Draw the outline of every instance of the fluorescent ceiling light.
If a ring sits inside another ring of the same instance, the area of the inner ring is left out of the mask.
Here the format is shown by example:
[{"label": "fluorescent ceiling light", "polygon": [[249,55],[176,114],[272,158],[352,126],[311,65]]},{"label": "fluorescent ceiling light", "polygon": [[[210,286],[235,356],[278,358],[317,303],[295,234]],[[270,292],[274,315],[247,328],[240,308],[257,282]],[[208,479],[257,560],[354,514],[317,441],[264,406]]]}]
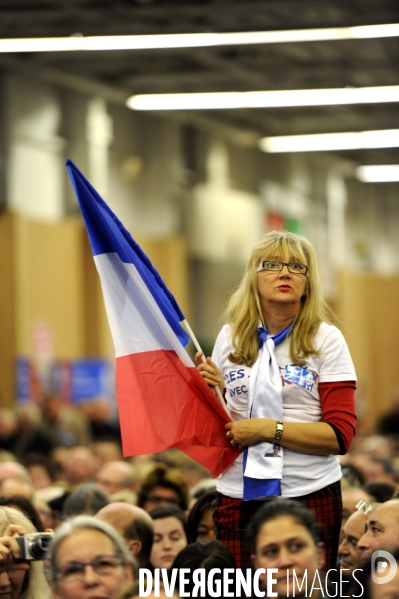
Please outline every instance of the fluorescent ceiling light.
[{"label": "fluorescent ceiling light", "polygon": [[399,182],[399,165],[366,165],[364,166],[360,166],[355,169],[356,176],[360,181],[368,183],[373,182]]},{"label": "fluorescent ceiling light", "polygon": [[20,38],[0,39],[0,53],[84,51],[160,49],[173,48],[208,47],[261,44],[303,42],[350,39],[362,39],[392,37],[399,37],[399,23],[392,24],[369,25],[353,27],[290,30],[282,31],[237,32],[227,33],[203,33],[146,35],[102,36],[92,36],[74,35],[70,37],[38,38]]},{"label": "fluorescent ceiling light", "polygon": [[153,94],[134,95],[127,100],[126,105],[133,110],[189,110],[262,108],[358,104],[399,102],[399,85],[388,86],[352,88],[292,90],[232,92]]},{"label": "fluorescent ceiling light", "polygon": [[399,129],[392,129],[388,130],[383,130],[337,133],[268,137],[260,139],[259,146],[262,151],[273,153],[322,151],[337,150],[369,149],[376,148],[399,147]]}]

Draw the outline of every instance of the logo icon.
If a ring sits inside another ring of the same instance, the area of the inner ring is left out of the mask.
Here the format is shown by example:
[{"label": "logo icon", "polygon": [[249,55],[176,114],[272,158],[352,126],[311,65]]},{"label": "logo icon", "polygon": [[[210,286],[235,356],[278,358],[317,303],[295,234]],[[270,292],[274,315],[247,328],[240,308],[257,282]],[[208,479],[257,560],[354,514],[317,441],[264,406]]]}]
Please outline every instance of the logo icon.
[{"label": "logo icon", "polygon": [[[397,571],[397,563],[394,557],[388,552],[382,550],[378,550],[373,553],[371,557],[371,576],[373,581],[377,584],[384,584],[391,581],[394,577]],[[388,572],[384,577],[383,573],[387,571],[387,568]],[[390,568],[388,569],[389,564]]]}]

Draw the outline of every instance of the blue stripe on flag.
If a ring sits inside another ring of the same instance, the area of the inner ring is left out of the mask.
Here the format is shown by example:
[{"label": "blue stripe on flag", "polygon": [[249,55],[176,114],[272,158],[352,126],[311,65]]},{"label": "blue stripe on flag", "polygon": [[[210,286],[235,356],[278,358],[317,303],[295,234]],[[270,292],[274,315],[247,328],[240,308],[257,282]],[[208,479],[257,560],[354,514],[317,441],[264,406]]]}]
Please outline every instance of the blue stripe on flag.
[{"label": "blue stripe on flag", "polygon": [[154,267],[149,259],[101,197],[72,161],[68,159],[66,164],[85,222],[92,250],[93,256],[108,253],[117,253],[122,262],[134,264],[145,283],[174,332],[183,346],[187,345],[190,339],[180,323],[185,317],[175,299]]}]

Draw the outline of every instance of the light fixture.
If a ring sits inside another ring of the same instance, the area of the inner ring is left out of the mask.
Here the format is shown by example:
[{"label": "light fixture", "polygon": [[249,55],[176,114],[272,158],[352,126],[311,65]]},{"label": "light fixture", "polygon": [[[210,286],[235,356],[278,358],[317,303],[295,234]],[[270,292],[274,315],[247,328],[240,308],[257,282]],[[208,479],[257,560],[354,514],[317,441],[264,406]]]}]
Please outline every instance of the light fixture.
[{"label": "light fixture", "polygon": [[399,85],[387,86],[354,88],[350,87],[327,89],[289,90],[261,91],[229,92],[151,94],[133,95],[126,101],[126,105],[133,110],[142,110],[147,111],[156,110],[161,111],[174,110],[244,109],[261,108],[313,106],[340,105],[399,102]]},{"label": "light fixture", "polygon": [[355,174],[358,179],[363,182],[369,183],[374,182],[399,182],[399,164],[394,164],[392,165],[366,165],[360,166],[355,169]]},{"label": "light fixture", "polygon": [[344,27],[274,31],[174,34],[148,35],[94,36],[73,35],[69,37],[39,38],[18,38],[0,39],[0,53],[45,52],[97,51],[108,50],[132,50],[155,49],[201,47],[233,46],[241,45],[306,42],[351,39],[361,39],[395,37],[399,36],[399,23],[392,24],[366,25],[351,27]]},{"label": "light fixture", "polygon": [[389,130],[378,130],[353,132],[301,135],[270,137],[265,137],[259,140],[259,148],[265,152],[276,153],[299,152],[327,151],[340,150],[368,149],[377,148],[399,147],[399,129],[391,129]]}]

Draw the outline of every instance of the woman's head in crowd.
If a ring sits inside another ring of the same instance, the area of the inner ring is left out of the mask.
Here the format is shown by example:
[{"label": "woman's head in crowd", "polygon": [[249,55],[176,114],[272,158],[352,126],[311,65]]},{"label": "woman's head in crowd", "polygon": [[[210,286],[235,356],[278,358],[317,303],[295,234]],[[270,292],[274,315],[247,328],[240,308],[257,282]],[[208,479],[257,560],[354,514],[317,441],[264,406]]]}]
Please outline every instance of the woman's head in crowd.
[{"label": "woman's head in crowd", "polygon": [[170,568],[174,560],[181,550],[186,547],[188,543],[187,520],[185,513],[175,506],[166,505],[153,509],[149,514],[154,522],[154,540],[150,559],[151,563],[154,568]]},{"label": "woman's head in crowd", "polygon": [[[325,562],[324,548],[319,544],[318,539],[317,525],[312,514],[307,508],[297,501],[288,499],[278,499],[266,503],[258,511],[247,529],[252,543],[254,568],[274,568],[278,569],[277,573],[272,576],[278,581],[272,589],[278,593],[278,597],[287,597],[287,585],[292,594],[295,585],[296,596],[301,597],[300,586],[305,593],[302,583],[306,575],[308,580],[313,580],[317,570],[322,570]],[[259,578],[266,582],[266,573]]]},{"label": "woman's head in crowd", "polygon": [[56,532],[51,552],[51,578],[53,591],[55,599],[90,599],[99,597],[103,599],[117,599],[122,592],[131,585],[133,578],[133,559],[127,549],[123,539],[112,526],[93,517],[87,516],[78,516],[63,523]]},{"label": "woman's head in crowd", "polygon": [[213,521],[212,516],[214,508],[214,504],[217,494],[215,489],[202,494],[191,509],[188,519],[188,528],[189,542],[192,543],[194,542],[209,541],[216,539],[216,527]]},{"label": "woman's head in crowd", "polygon": [[[0,571],[0,597],[4,597],[7,599],[37,599],[38,597],[45,599],[50,599],[50,591],[44,575],[43,566],[43,562],[39,561],[32,561],[26,569],[26,563],[24,569],[16,567],[5,571]],[[20,510],[8,507],[0,506],[0,538],[9,534],[9,525],[19,525],[27,535],[38,532],[32,523]]]},{"label": "woman's head in crowd", "polygon": [[138,493],[137,505],[149,512],[158,506],[168,504],[176,506],[185,511],[188,506],[188,484],[182,472],[179,468],[169,468],[163,464],[157,464],[142,481],[141,488]]},{"label": "woman's head in crowd", "polygon": [[[172,569],[187,569],[191,571],[186,576],[188,583],[184,585],[184,589],[188,596],[195,596],[192,594],[195,584],[195,580],[189,574],[199,569],[205,570],[205,579],[208,580],[208,576],[211,570],[218,569],[222,572],[216,574],[213,579],[214,588],[213,592],[223,597],[223,570],[228,569],[235,570],[236,566],[235,560],[233,555],[229,548],[222,543],[216,540],[204,542],[199,542],[191,543],[181,551],[176,557],[172,565]],[[207,593],[203,596],[207,598],[212,596]],[[177,576],[177,584],[179,584],[179,576]],[[218,586],[220,590],[220,593],[216,590]]]}]

